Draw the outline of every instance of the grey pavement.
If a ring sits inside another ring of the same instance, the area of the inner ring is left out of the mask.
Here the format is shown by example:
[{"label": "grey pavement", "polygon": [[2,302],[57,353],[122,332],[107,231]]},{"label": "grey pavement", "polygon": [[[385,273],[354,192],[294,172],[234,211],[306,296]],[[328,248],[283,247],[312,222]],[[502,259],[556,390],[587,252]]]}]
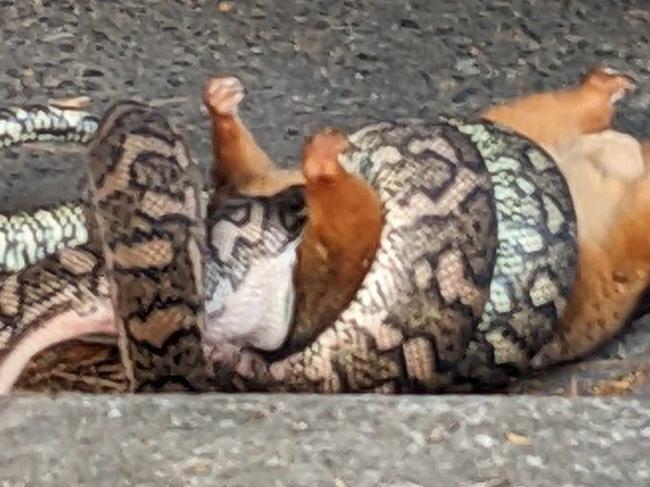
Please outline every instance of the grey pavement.
[{"label": "grey pavement", "polygon": [[470,487],[553,486],[650,486],[650,408],[637,400],[540,398],[534,401],[524,397],[403,396],[399,397],[240,395],[96,397],[68,395],[55,399],[27,397],[0,402],[0,485],[176,486],[197,485],[215,486],[404,487],[431,486]]},{"label": "grey pavement", "polygon": [[[490,0],[192,1],[0,0],[0,95],[3,104],[43,102],[50,98],[89,95],[96,113],[117,99],[134,98],[160,104],[189,137],[192,152],[206,168],[209,163],[208,120],[200,105],[200,87],[211,73],[235,73],[249,90],[242,116],[275,159],[286,165],[295,160],[304,137],[326,123],[352,130],[368,122],[406,117],[434,118],[441,113],[470,115],[492,102],[533,89],[557,87],[576,80],[589,66],[599,62],[634,73],[641,89],[622,104],[615,126],[637,135],[650,136],[650,0]],[[604,399],[527,396],[340,397],[282,396],[130,397],[70,395],[55,399],[39,395],[0,401],[0,485],[243,485],[416,486],[650,486],[650,404],[639,398]],[[19,150],[1,155],[0,212],[31,208],[78,197],[83,174],[82,159],[76,154]],[[644,359],[650,356],[650,335],[647,318],[635,322],[625,335],[591,360],[528,381],[522,392],[547,394],[556,382],[562,393],[579,393],[600,377],[619,380],[623,389],[650,369]]]}]

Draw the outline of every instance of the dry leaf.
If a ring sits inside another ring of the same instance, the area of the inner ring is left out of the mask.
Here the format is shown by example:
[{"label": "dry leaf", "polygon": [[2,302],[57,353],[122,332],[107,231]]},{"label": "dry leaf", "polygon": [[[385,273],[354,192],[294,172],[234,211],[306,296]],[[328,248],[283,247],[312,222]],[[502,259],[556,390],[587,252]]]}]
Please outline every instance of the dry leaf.
[{"label": "dry leaf", "polygon": [[158,98],[149,100],[149,105],[157,108],[164,107],[168,105],[187,103],[191,99],[186,96],[176,96],[178,97]]},{"label": "dry leaf", "polygon": [[592,392],[597,395],[601,396],[624,395],[632,393],[634,391],[634,387],[644,383],[647,381],[647,375],[642,370],[637,370],[612,380],[606,380],[592,387]]},{"label": "dry leaf", "polygon": [[501,477],[497,477],[477,482],[478,483],[474,482],[470,484],[462,484],[462,487],[510,487],[513,485],[508,478],[504,476],[499,476]]},{"label": "dry leaf", "polygon": [[233,7],[233,6],[232,2],[226,1],[220,1],[218,4],[218,10],[222,13],[227,13],[231,11]]},{"label": "dry leaf", "polygon": [[448,435],[447,436],[447,432],[444,427],[438,426],[432,430],[428,436],[428,442],[431,443],[437,443],[442,441],[446,439]]},{"label": "dry leaf", "polygon": [[532,444],[530,438],[524,435],[512,432],[507,432],[505,436],[508,442],[514,445],[519,446],[529,446]]},{"label": "dry leaf", "polygon": [[636,19],[641,20],[647,23],[650,23],[650,11],[641,9],[637,9],[639,10],[632,10],[628,11],[629,18],[630,17]]}]

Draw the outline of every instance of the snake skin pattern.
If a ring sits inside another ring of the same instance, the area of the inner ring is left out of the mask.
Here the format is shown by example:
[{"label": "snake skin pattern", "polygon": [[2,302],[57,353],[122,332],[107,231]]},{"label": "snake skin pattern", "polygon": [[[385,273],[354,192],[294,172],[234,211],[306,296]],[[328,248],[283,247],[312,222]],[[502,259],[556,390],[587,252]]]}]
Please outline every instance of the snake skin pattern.
[{"label": "snake skin pattern", "polygon": [[205,329],[203,285],[204,281],[203,260],[205,237],[200,201],[200,180],[198,166],[191,160],[181,137],[177,135],[163,116],[147,106],[134,103],[122,103],[111,108],[101,120],[98,133],[89,151],[90,190],[100,235],[116,318],[120,347],[132,388],[136,391],[197,391],[210,389],[213,374],[203,353],[201,337]]},{"label": "snake skin pattern", "polygon": [[[0,274],[17,272],[45,257],[63,249],[85,244],[90,238],[88,231],[88,210],[85,201],[68,202],[47,208],[38,208],[32,211],[22,211],[9,215],[0,213]],[[100,119],[88,112],[72,109],[61,109],[50,106],[34,104],[17,107],[0,108],[0,148],[7,148],[31,142],[47,142],[88,144],[95,136]],[[211,195],[206,191],[201,192],[201,204],[205,208]]]},{"label": "snake skin pattern", "polygon": [[[354,300],[330,327],[303,351],[286,356],[281,349],[268,352],[245,347],[226,360],[212,354],[214,369],[220,372],[219,388],[241,390],[335,392],[433,392],[461,382],[484,386],[497,385],[527,370],[530,358],[547,342],[564,307],[565,299],[575,277],[576,249],[576,224],[567,184],[551,157],[529,141],[486,122],[462,123],[448,120],[441,123],[413,122],[387,123],[366,127],[349,137],[353,148],[341,157],[345,167],[362,175],[378,192],[384,210],[385,223],[377,256]],[[259,224],[248,227],[252,218],[230,218],[231,235],[225,240],[211,239],[218,244],[202,258],[205,270],[219,261],[218,255],[230,256],[230,266],[239,262],[239,244],[261,239],[253,233],[241,240],[234,235],[259,230]],[[217,289],[226,282],[228,296],[236,296],[246,278],[228,283],[223,275],[208,270],[206,276],[216,276],[207,287]],[[18,306],[16,293],[2,300],[7,284],[23,277],[26,269],[0,283],[0,305]],[[294,224],[302,213],[293,211],[293,221],[283,225],[299,236]],[[0,313],[0,333],[7,328]],[[218,226],[224,217],[217,217],[210,225]],[[187,294],[182,300],[197,301]]]},{"label": "snake skin pattern", "polygon": [[[170,275],[143,271],[139,282],[131,281],[136,268],[120,278],[121,267],[107,277],[106,264],[114,267],[116,248],[138,260],[130,265],[146,265],[146,259],[160,258],[159,251],[189,232],[186,220],[190,211],[197,213],[203,229],[205,203],[180,202],[181,190],[166,195],[162,188],[178,187],[193,192],[194,164],[186,153],[184,141],[158,113],[133,102],[121,102],[106,113],[98,135],[91,148],[91,165],[95,173],[91,190],[95,207],[83,206],[85,244],[51,253],[14,273],[0,273],[0,394],[15,378],[3,373],[13,351],[47,333],[63,337],[70,322],[81,323],[102,319],[107,323],[104,332],[113,332],[115,317],[111,302],[117,282],[149,290],[150,309],[139,309],[139,317],[154,312],[157,323],[166,315],[171,319],[180,316],[161,309],[164,299],[156,299],[172,282],[176,283],[173,301],[181,301],[197,312],[205,307],[215,315],[198,335],[212,336],[221,325],[222,307],[238,306],[223,289],[226,282],[233,288],[246,288],[246,282],[259,280],[267,272],[266,259],[281,264],[273,269],[281,276],[291,275],[295,260],[287,257],[293,255],[306,223],[302,193],[292,188],[270,197],[233,199],[207,220],[207,244],[203,235],[196,245],[201,257],[192,249],[193,266],[188,267],[186,261]],[[140,343],[135,331],[123,345],[126,364],[141,372],[132,374],[134,390],[165,390],[169,388],[206,389],[190,362],[203,356],[202,349],[189,347],[186,355],[181,354],[180,332],[167,337],[173,343],[162,345],[140,327]],[[271,302],[293,302],[293,289],[276,285],[266,296]],[[292,314],[287,309],[275,313],[273,326],[288,328]],[[230,334],[218,334],[223,339],[235,342],[244,331],[236,329]],[[184,287],[181,283],[200,282],[190,294],[181,298]],[[205,280],[192,281],[191,276],[204,266],[206,270]],[[151,229],[131,218],[134,214],[152,224]],[[132,324],[133,314],[128,313],[125,320],[137,328],[141,323]],[[151,212],[158,216],[160,226],[153,225]],[[178,258],[184,253],[174,246],[173,257]],[[115,122],[135,117],[127,126]],[[117,309],[125,310],[126,304],[119,301]],[[128,251],[122,248],[127,241],[132,244]],[[197,339],[191,331],[185,340]],[[174,367],[184,374],[171,373]],[[230,242],[233,252],[225,252]]]},{"label": "snake skin pattern", "polygon": [[387,218],[376,258],[354,300],[335,323],[302,352],[272,361],[260,354],[245,351],[231,379],[240,389],[329,392],[433,392],[461,382],[488,386],[500,385],[527,369],[529,360],[549,338],[565,306],[565,299],[575,278],[576,251],[576,223],[566,182],[552,159],[538,147],[514,134],[487,123],[465,124],[447,122],[441,124],[419,123],[382,124],[365,128],[349,137],[354,149],[343,158],[347,168],[358,172],[377,189]]},{"label": "snake skin pattern", "polygon": [[204,263],[208,277],[206,295],[210,297],[206,303],[208,328],[204,337],[211,343],[221,342],[226,336],[239,336],[238,345],[243,346],[248,345],[267,350],[273,350],[282,344],[292,323],[295,294],[291,274],[297,262],[297,248],[307,224],[303,189],[295,187],[282,192],[273,198],[230,197],[208,217],[208,257]]},{"label": "snake skin pattern", "polygon": [[529,361],[553,335],[554,326],[564,311],[567,296],[574,281],[577,262],[577,225],[567,184],[552,158],[547,153],[520,136],[487,122],[458,125],[458,130],[467,135],[477,147],[490,174],[498,220],[499,246],[490,288],[490,297],[483,312],[482,319],[468,347],[468,354],[460,369],[462,375],[487,384],[506,383],[508,375],[507,369],[513,367],[517,373],[525,372],[529,365]]},{"label": "snake skin pattern", "polygon": [[[78,202],[65,204],[52,208],[37,209],[33,212],[19,212],[13,215],[3,215],[0,211],[0,273],[16,272],[59,250],[83,244],[88,241],[83,206]],[[85,144],[90,141],[97,129],[98,118],[84,111],[59,109],[51,106],[35,105],[28,105],[21,107],[0,108],[0,148],[14,146],[24,143],[45,141],[70,142]]]}]

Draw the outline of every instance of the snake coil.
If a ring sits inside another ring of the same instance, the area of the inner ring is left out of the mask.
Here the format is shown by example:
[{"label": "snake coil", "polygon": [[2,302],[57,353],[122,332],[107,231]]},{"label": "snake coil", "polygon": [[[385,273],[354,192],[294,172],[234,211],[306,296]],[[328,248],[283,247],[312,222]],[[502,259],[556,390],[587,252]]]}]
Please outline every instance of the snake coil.
[{"label": "snake coil", "polygon": [[[530,359],[551,337],[576,275],[576,221],[567,184],[552,157],[530,141],[490,123],[446,120],[439,122],[403,121],[368,126],[350,135],[351,149],[341,157],[345,166],[365,178],[378,191],[386,221],[376,258],[356,296],[340,317],[304,350],[276,360],[254,350],[243,350],[239,366],[232,370],[232,383],[241,390],[279,390],[332,392],[380,392],[435,391],[459,382],[487,385],[500,384],[526,370]],[[57,249],[84,242],[82,230],[46,234],[43,244],[43,232],[18,231],[8,216],[0,219],[0,272],[16,271]],[[90,135],[93,117],[77,115],[67,130],[82,126],[78,133]],[[21,229],[42,227],[35,215],[21,214]],[[22,261],[6,242],[28,241],[29,251],[22,250]],[[78,228],[86,227],[78,212],[69,217]],[[28,138],[13,131],[12,141]]]}]

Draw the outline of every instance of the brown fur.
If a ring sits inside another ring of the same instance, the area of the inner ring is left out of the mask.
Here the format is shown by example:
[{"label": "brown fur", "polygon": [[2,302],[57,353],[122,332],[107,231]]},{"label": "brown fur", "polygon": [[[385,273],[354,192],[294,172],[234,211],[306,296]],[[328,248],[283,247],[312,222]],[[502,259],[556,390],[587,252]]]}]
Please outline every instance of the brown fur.
[{"label": "brown fur", "polygon": [[[567,178],[578,216],[579,252],[578,274],[555,340],[539,356],[541,364],[573,359],[591,352],[620,330],[650,280],[650,195],[650,180],[646,168],[650,162],[650,141],[639,148],[646,162],[641,166],[629,140],[623,143],[619,133],[609,140],[602,137],[580,138],[586,134],[596,134],[610,127],[616,98],[634,86],[628,78],[599,68],[588,73],[577,87],[526,96],[484,111],[485,118],[507,126],[539,143],[553,154]],[[327,131],[318,135],[305,147],[303,171],[305,177],[310,223],[304,242],[299,250],[297,327],[289,344],[290,349],[306,345],[323,327],[332,322],[353,296],[367,271],[367,266],[377,248],[382,223],[380,208],[375,194],[365,183],[346,173],[336,160],[336,155],[344,149],[337,135]],[[285,184],[275,168],[236,116],[228,118],[212,113],[215,154],[223,168],[214,170],[218,179],[235,181],[234,186],[269,191]],[[274,184],[267,184],[269,173]]]},{"label": "brown fur", "polygon": [[203,100],[211,119],[211,131],[214,159],[213,176],[215,191],[212,205],[218,205],[220,197],[233,191],[250,196],[271,196],[291,186],[304,184],[304,180],[300,172],[295,170],[286,170],[278,168],[258,145],[253,137],[240,118],[237,111],[238,104],[243,96],[241,85],[237,84],[229,90],[225,89],[223,93],[213,87],[224,78],[211,78],[206,84],[203,91]]},{"label": "brown fur", "polygon": [[350,302],[363,280],[378,248],[383,221],[380,203],[376,194],[362,179],[346,172],[337,160],[338,155],[347,149],[348,143],[343,135],[331,129],[324,129],[315,134],[306,145],[303,152],[303,171],[306,181],[306,198],[309,211],[309,221],[303,243],[299,250],[298,269],[296,279],[298,293],[295,325],[288,344],[290,350],[305,346],[311,341],[328,325],[332,323]]},{"label": "brown fur", "polygon": [[304,148],[302,172],[278,169],[258,145],[237,114],[237,106],[242,97],[240,84],[233,84],[223,88],[218,85],[219,79],[214,77],[205,85],[203,98],[211,117],[213,146],[215,162],[213,172],[217,189],[212,205],[218,204],[221,197],[232,191],[250,195],[270,195],[295,184],[304,184],[309,221],[305,236],[298,250],[298,266],[295,278],[297,297],[295,325],[289,346],[305,345],[337,317],[353,297],[367,271],[377,248],[382,225],[381,206],[373,189],[358,177],[348,174],[337,161],[337,156],[347,148],[347,140],[342,134],[332,129],[325,129],[314,135]]}]

